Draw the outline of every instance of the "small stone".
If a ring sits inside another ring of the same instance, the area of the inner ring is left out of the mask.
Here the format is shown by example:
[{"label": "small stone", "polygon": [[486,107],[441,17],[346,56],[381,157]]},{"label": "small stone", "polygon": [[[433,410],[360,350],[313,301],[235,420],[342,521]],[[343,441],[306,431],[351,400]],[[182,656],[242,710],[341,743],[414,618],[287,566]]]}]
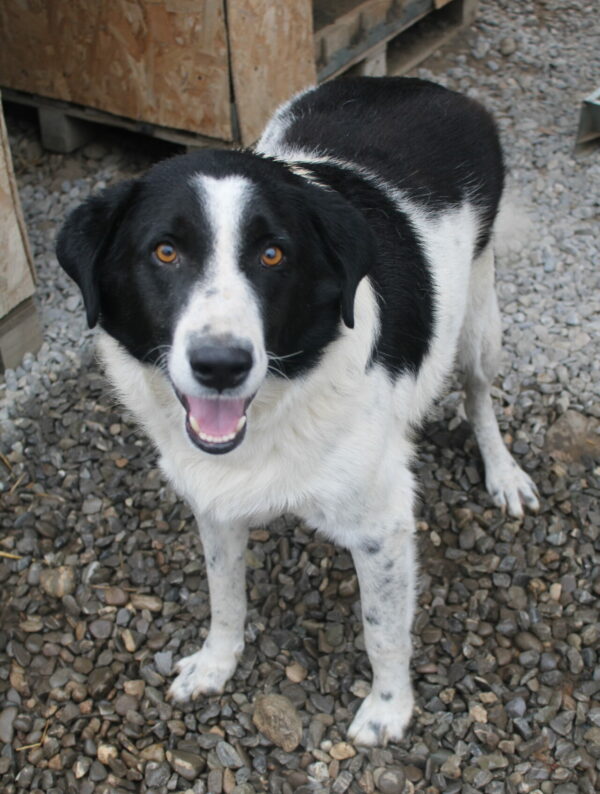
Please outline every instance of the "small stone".
[{"label": "small stone", "polygon": [[88,681],[88,689],[91,696],[95,699],[99,699],[105,697],[109,692],[113,686],[115,679],[115,675],[110,667],[98,667],[91,672]]},{"label": "small stone", "polygon": [[166,754],[166,758],[174,771],[186,780],[192,781],[196,779],[204,769],[206,764],[205,758],[194,753],[180,750],[169,750]]},{"label": "small stone", "polygon": [[340,624],[336,623],[334,624],[329,624],[325,631],[325,639],[328,644],[334,648],[338,646],[343,642],[344,636],[344,627]]},{"label": "small stone", "polygon": [[294,662],[285,668],[286,677],[294,683],[299,683],[306,679],[307,673],[307,669],[297,662]]},{"label": "small stone", "polygon": [[488,716],[486,709],[482,705],[478,704],[473,704],[469,709],[469,714],[474,721],[482,723],[487,723]]},{"label": "small stone", "polygon": [[514,718],[522,717],[525,713],[526,709],[526,704],[525,700],[521,697],[517,697],[508,702],[505,707],[506,712],[509,717]]},{"label": "small stone", "polygon": [[109,764],[111,760],[117,759],[118,753],[117,748],[111,745],[105,744],[99,744],[97,750],[97,757],[101,764]]},{"label": "small stone", "polygon": [[102,499],[92,496],[88,496],[84,501],[82,507],[82,513],[85,515],[90,515],[98,513],[102,507]]},{"label": "small stone", "polygon": [[139,705],[139,701],[133,696],[126,694],[119,694],[114,701],[115,712],[121,716],[125,716],[127,712],[132,710],[134,711],[138,709]]},{"label": "small stone", "polygon": [[93,637],[100,639],[106,639],[112,635],[113,623],[107,620],[101,619],[93,620],[89,625],[89,630]]},{"label": "small stone", "polygon": [[231,768],[238,768],[244,765],[244,764],[238,753],[232,745],[225,741],[221,741],[216,746],[216,753],[219,760],[224,767]]},{"label": "small stone", "polygon": [[76,579],[74,569],[70,566],[61,566],[54,569],[46,569],[40,572],[40,584],[43,590],[49,595],[56,598],[61,598],[74,592],[76,585]]},{"label": "small stone", "polygon": [[75,762],[72,768],[73,773],[76,779],[80,779],[86,775],[92,763],[92,759],[86,757],[80,756]]},{"label": "small stone", "polygon": [[13,738],[13,725],[18,712],[17,708],[13,706],[8,706],[0,712],[0,742],[10,746]]},{"label": "small stone", "polygon": [[504,37],[500,42],[499,48],[502,55],[507,57],[513,54],[517,49],[517,44],[512,37]]},{"label": "small stone", "polygon": [[116,606],[124,606],[129,600],[128,594],[121,588],[116,586],[110,586],[103,590],[104,600],[107,605]]},{"label": "small stone", "polygon": [[361,679],[357,679],[350,687],[350,692],[357,697],[362,699],[366,698],[370,691],[370,685],[368,682]]},{"label": "small stone", "polygon": [[157,672],[162,675],[167,676],[171,674],[173,665],[173,656],[171,651],[166,651],[164,652],[157,652],[154,656],[154,661]]},{"label": "small stone", "polygon": [[515,637],[515,643],[520,650],[525,651],[533,650],[539,653],[542,651],[542,644],[537,637],[529,632],[519,632]]},{"label": "small stone", "polygon": [[89,778],[94,782],[99,782],[107,778],[107,772],[103,765],[97,760],[92,762],[89,772]]},{"label": "small stone", "polygon": [[143,697],[146,685],[144,681],[140,679],[137,679],[124,682],[123,687],[125,693],[134,697],[139,698]]},{"label": "small stone", "polygon": [[405,776],[403,770],[399,768],[391,768],[387,769],[381,768],[377,768],[374,772],[374,781],[377,788],[381,794],[402,794],[405,784]]},{"label": "small stone", "polygon": [[354,757],[356,755],[356,751],[352,745],[346,742],[340,742],[333,745],[329,751],[331,757],[339,761]]},{"label": "small stone", "polygon": [[163,604],[162,600],[156,596],[133,593],[130,599],[132,605],[139,610],[147,609],[151,612],[161,612]]},{"label": "small stone", "polygon": [[580,460],[583,456],[596,457],[600,454],[600,421],[593,417],[589,417],[573,410],[568,410],[547,430],[545,442],[546,449],[555,460],[568,462]]},{"label": "small stone", "polygon": [[144,777],[146,785],[152,788],[159,788],[166,785],[170,777],[170,769],[168,764],[164,763],[158,763],[151,761],[146,764],[144,772]]},{"label": "small stone", "polygon": [[446,777],[452,779],[457,779],[461,777],[461,760],[459,756],[453,754],[448,757],[440,767],[440,772]]},{"label": "small stone", "polygon": [[144,748],[140,753],[141,758],[146,761],[153,761],[159,763],[163,762],[165,759],[164,745],[155,743]]},{"label": "small stone", "polygon": [[337,776],[331,788],[332,794],[344,794],[347,790],[352,782],[354,776],[348,770],[344,770]]},{"label": "small stone", "polygon": [[256,699],[253,721],[259,731],[275,744],[288,752],[294,751],[302,739],[302,723],[295,708],[289,699],[283,696],[272,694],[261,696]]},{"label": "small stone", "polygon": [[137,648],[137,644],[136,639],[130,629],[123,629],[121,632],[121,637],[124,645],[126,649],[129,653],[133,653]]}]

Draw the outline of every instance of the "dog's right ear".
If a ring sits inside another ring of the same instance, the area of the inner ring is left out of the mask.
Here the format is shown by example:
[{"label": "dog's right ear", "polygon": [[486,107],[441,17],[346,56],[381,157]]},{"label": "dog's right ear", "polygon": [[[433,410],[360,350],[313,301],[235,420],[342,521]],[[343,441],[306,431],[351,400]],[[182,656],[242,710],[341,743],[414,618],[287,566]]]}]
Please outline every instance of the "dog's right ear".
[{"label": "dog's right ear", "polygon": [[130,180],[107,189],[97,196],[91,197],[71,213],[59,233],[56,246],[56,253],[60,265],[77,284],[82,292],[89,328],[95,327],[100,313],[100,304],[98,271],[107,248],[133,196],[136,180]]}]

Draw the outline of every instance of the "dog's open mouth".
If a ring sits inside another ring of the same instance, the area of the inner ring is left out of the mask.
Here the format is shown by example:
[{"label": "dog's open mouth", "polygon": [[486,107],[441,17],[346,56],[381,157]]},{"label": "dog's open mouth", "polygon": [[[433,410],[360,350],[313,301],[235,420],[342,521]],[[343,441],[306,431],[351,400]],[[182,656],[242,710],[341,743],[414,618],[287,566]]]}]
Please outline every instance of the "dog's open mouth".
[{"label": "dog's open mouth", "polygon": [[241,398],[234,399],[222,397],[210,398],[201,398],[178,394],[186,412],[185,426],[190,440],[202,450],[214,454],[222,454],[230,451],[240,444],[244,437],[246,430],[246,411],[252,398]]}]

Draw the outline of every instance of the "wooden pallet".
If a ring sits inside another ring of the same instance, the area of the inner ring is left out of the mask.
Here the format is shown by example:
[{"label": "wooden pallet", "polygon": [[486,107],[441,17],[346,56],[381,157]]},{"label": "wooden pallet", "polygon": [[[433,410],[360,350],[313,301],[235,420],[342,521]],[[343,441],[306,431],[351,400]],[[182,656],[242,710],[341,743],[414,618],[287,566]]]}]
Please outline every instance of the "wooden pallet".
[{"label": "wooden pallet", "polygon": [[475,19],[478,0],[363,0],[315,0],[315,56],[319,82],[350,72],[359,74],[377,76],[406,73]]},{"label": "wooden pallet", "polygon": [[[283,0],[279,13],[286,8],[289,17],[271,24],[289,36],[292,21],[304,20],[312,13],[314,34],[312,52],[306,43],[286,61],[288,73],[290,59],[297,64],[302,60],[301,78],[290,76],[278,84],[275,99],[282,101],[282,84],[306,83],[309,74],[316,74],[319,83],[349,72],[366,75],[402,74],[408,71],[474,19],[478,0],[293,0]],[[5,99],[37,108],[43,146],[52,151],[71,152],[94,137],[94,125],[102,124],[137,132],[191,148],[210,146],[228,147],[251,143],[257,136],[273,108],[274,99],[269,70],[259,63],[260,49],[257,44],[252,44],[248,55],[248,45],[236,47],[235,42],[243,33],[244,21],[252,8],[266,16],[267,0],[244,0],[242,4],[227,0],[229,9],[228,32],[231,42],[231,64],[233,78],[239,73],[238,85],[232,87],[235,102],[227,103],[231,118],[230,132],[225,139],[216,131],[215,136],[132,118],[114,112],[45,96],[14,87],[3,89]],[[191,9],[199,1],[189,0]],[[186,102],[183,93],[178,102]],[[302,56],[311,63],[303,63]],[[237,17],[230,12],[235,8]]]},{"label": "wooden pallet", "polygon": [[38,350],[42,342],[38,318],[32,299],[35,289],[35,275],[17,188],[13,172],[11,156],[2,113],[0,108],[0,249],[2,253],[0,257],[0,372],[9,367],[14,368],[26,352]]}]

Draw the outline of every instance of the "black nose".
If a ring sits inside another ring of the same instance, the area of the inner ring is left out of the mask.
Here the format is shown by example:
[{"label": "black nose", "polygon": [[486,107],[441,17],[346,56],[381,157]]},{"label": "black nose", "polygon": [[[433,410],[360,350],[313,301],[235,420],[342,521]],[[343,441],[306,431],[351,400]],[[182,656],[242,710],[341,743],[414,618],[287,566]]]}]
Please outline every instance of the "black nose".
[{"label": "black nose", "polygon": [[190,365],[195,377],[203,386],[221,391],[238,386],[244,381],[253,364],[252,354],[248,350],[238,347],[206,345],[192,350],[189,354]]}]

